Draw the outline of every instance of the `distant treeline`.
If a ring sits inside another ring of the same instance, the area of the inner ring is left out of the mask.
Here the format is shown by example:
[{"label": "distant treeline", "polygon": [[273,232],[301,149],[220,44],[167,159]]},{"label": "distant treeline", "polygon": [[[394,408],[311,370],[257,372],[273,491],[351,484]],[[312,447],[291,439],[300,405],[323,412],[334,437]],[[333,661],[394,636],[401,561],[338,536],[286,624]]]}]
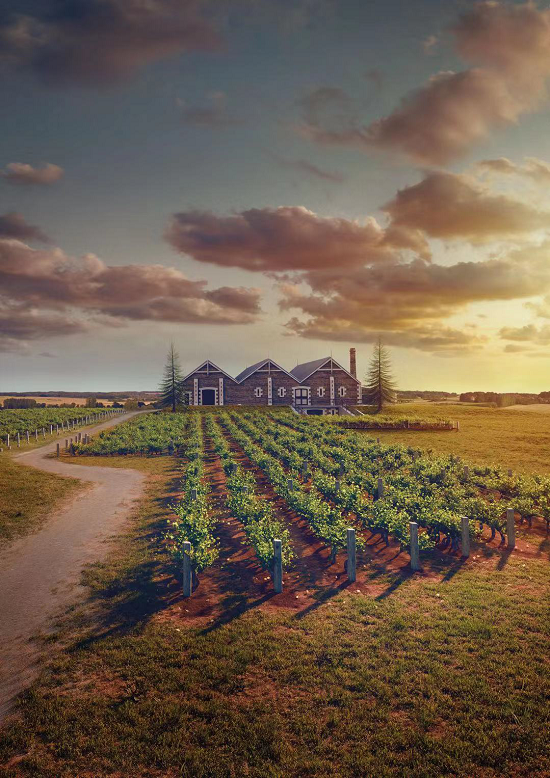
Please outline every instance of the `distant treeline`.
[{"label": "distant treeline", "polygon": [[[33,398],[15,396],[6,398],[0,405],[0,409],[7,410],[17,410],[35,408],[83,408],[75,403],[59,403],[55,404],[49,403],[39,403]],[[139,401],[134,398],[127,398],[124,403],[114,402],[110,406],[105,406],[102,402],[98,402],[95,397],[87,397],[85,407],[92,408],[102,408],[106,407],[119,408],[123,408],[131,410],[146,406],[145,401]]]},{"label": "distant treeline", "polygon": [[155,401],[159,396],[159,392],[155,391],[137,391],[115,392],[89,392],[53,391],[31,392],[4,392],[0,391],[0,395],[10,395],[10,397],[36,398],[47,397],[57,397],[61,398],[65,397],[76,398],[95,398],[99,400],[118,401],[130,398],[148,401]]},{"label": "distant treeline", "polygon": [[403,401],[419,399],[432,400],[430,401],[444,400],[458,397],[458,393],[454,393],[432,390],[399,390],[397,393],[397,397],[398,401]]},{"label": "distant treeline", "polygon": [[475,391],[460,394],[459,398],[460,402],[481,404],[493,404],[499,407],[505,407],[519,404],[523,405],[543,403],[550,403],[550,391],[541,392],[537,394],[531,393],[501,393],[491,392]]}]

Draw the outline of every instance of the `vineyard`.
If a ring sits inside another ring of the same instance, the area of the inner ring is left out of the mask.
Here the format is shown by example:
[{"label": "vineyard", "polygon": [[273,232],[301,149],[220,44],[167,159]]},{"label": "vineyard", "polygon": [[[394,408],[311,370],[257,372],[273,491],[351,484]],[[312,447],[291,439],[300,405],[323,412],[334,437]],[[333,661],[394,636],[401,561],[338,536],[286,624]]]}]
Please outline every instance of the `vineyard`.
[{"label": "vineyard", "polygon": [[0,443],[4,443],[9,447],[11,443],[26,440],[28,442],[31,436],[37,439],[46,435],[59,434],[79,426],[90,424],[122,412],[121,410],[93,408],[37,408],[18,410],[1,410],[0,415]]},{"label": "vineyard", "polygon": [[[550,478],[537,475],[529,476],[465,462],[455,456],[433,456],[403,445],[382,445],[320,418],[299,417],[291,413],[224,410],[214,413],[157,414],[138,417],[100,435],[90,443],[77,443],[76,454],[110,455],[133,454],[153,456],[173,454],[182,460],[181,496],[172,506],[173,513],[166,539],[174,559],[186,569],[184,585],[189,595],[198,582],[198,575],[217,559],[219,552],[216,522],[211,506],[210,485],[205,474],[205,440],[212,447],[225,475],[227,510],[240,522],[258,563],[275,578],[291,566],[297,555],[288,527],[275,504],[281,504],[306,525],[311,536],[329,550],[329,563],[334,563],[341,551],[354,558],[374,536],[385,546],[396,542],[400,552],[410,553],[412,569],[419,569],[420,554],[425,561],[433,551],[468,556],[470,541],[495,540],[514,548],[516,523],[538,524],[548,532],[550,521]],[[273,496],[269,500],[264,480]]]}]

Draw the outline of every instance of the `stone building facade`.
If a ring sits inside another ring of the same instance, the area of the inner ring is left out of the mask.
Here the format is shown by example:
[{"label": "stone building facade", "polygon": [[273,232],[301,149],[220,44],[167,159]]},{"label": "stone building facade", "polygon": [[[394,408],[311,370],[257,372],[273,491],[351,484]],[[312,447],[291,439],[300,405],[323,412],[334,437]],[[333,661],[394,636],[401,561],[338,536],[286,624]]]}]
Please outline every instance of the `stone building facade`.
[{"label": "stone building facade", "polygon": [[355,374],[355,349],[350,351],[350,370],[348,371],[331,357],[327,357],[298,365],[293,370],[287,371],[268,357],[247,368],[234,378],[213,363],[207,360],[186,376],[183,381],[185,403],[192,406],[211,405],[292,406],[301,413],[340,413],[348,406],[362,403],[361,384]]}]

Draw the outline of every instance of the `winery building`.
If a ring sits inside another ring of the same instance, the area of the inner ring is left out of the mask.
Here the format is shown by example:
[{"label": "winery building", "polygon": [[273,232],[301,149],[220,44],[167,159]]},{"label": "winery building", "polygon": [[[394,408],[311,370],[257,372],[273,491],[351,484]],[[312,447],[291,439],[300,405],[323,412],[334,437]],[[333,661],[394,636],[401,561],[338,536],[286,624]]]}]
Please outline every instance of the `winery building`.
[{"label": "winery building", "polygon": [[314,414],[345,412],[346,407],[356,405],[362,401],[362,383],[357,379],[355,349],[350,349],[350,369],[346,369],[330,356],[301,364],[288,371],[268,357],[246,368],[234,378],[208,359],[183,378],[184,402],[190,406],[212,405],[220,406],[227,405],[292,406],[299,412]]}]

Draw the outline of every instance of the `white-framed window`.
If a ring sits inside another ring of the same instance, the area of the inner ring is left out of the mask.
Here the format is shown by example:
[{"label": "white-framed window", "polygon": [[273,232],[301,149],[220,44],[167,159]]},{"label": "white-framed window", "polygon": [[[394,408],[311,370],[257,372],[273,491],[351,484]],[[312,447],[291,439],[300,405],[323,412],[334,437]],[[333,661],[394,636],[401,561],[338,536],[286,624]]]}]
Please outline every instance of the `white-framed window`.
[{"label": "white-framed window", "polygon": [[281,398],[286,396],[286,388],[284,387],[279,387],[278,390],[278,396],[281,397]]},{"label": "white-framed window", "polygon": [[346,387],[342,386],[338,388],[338,393],[339,397],[345,397],[346,395]]},{"label": "white-framed window", "polygon": [[262,397],[263,393],[263,391],[261,387],[256,387],[254,391],[255,396],[258,398]]},{"label": "white-framed window", "polygon": [[324,397],[325,395],[325,388],[323,387],[318,387],[317,392],[318,396],[320,397]]}]

